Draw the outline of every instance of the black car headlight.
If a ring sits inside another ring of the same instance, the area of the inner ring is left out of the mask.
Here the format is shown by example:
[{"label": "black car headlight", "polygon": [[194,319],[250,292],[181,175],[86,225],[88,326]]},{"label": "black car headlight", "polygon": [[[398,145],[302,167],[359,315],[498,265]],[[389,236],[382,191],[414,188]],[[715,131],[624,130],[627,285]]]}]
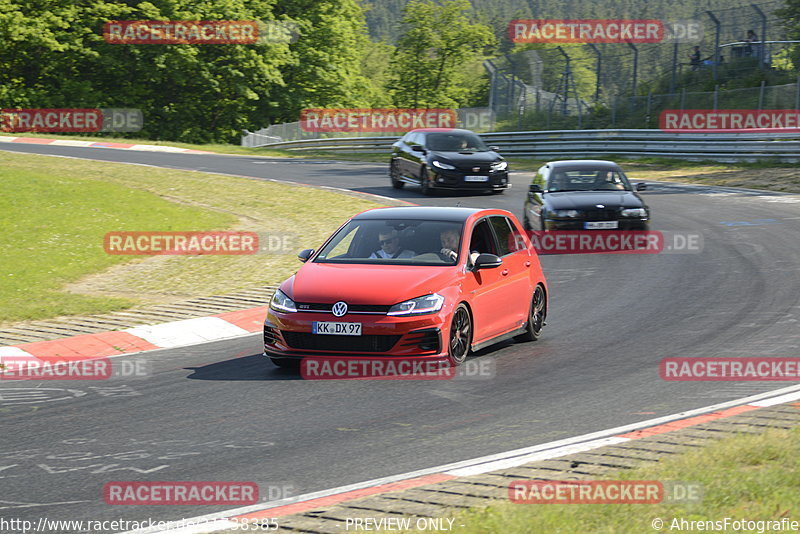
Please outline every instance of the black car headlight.
[{"label": "black car headlight", "polygon": [[621,210],[621,217],[647,217],[648,215],[647,210],[643,208],[630,208]]},{"label": "black car headlight", "polygon": [[271,310],[283,312],[297,312],[296,303],[280,290],[276,290],[269,305]]},{"label": "black car headlight", "polygon": [[577,218],[582,216],[582,212],[578,210],[570,209],[561,209],[557,210],[554,210],[551,212],[553,216],[561,218]]},{"label": "black car headlight", "polygon": [[437,160],[433,160],[432,165],[438,168],[446,170],[454,170],[457,168],[456,167],[450,164],[442,162]]},{"label": "black car headlight", "polygon": [[444,302],[444,297],[434,293],[405,301],[397,304],[391,307],[387,314],[393,316],[407,316],[428,314],[437,312],[441,309]]}]

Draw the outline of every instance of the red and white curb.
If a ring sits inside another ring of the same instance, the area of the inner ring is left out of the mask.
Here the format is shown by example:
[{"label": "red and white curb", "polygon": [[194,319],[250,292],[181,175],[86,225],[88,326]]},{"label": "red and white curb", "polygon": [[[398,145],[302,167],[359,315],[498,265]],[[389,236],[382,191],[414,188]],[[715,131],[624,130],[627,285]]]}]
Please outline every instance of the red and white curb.
[{"label": "red and white curb", "polygon": [[173,348],[250,335],[262,330],[267,311],[267,306],[255,308],[148,326],[140,326],[123,330],[81,335],[67,338],[0,347],[0,360],[4,357],[37,359],[51,362],[80,360],[122,355],[129,355],[153,350]]},{"label": "red and white curb", "polygon": [[98,148],[110,148],[143,151],[170,152],[171,153],[192,153],[211,154],[211,152],[169,146],[141,144],[134,144],[111,142],[100,142],[76,140],[59,139],[0,136],[0,142],[55,145],[53,146],[60,146]]},{"label": "red and white curb", "polygon": [[363,497],[427,485],[460,477],[481,474],[497,470],[507,469],[532,462],[545,460],[665,433],[729,417],[761,408],[800,400],[800,384],[723,403],[548,443],[421,470],[293,497],[265,504],[258,504],[172,522],[163,527],[155,527],[130,531],[122,534],[199,534],[239,528],[245,520],[271,519],[312,510],[324,506],[328,506]]}]

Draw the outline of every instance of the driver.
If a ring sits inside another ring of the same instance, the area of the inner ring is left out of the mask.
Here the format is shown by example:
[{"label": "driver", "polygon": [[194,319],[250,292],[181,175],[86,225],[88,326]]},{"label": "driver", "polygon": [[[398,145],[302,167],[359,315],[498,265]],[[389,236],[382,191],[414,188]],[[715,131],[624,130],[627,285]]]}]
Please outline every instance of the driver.
[{"label": "driver", "polygon": [[460,232],[453,230],[445,230],[440,233],[440,239],[442,246],[440,253],[442,256],[454,262],[456,261],[458,254],[458,246],[460,238]]},{"label": "driver", "polygon": [[372,253],[369,257],[371,259],[399,259],[411,258],[416,255],[414,251],[400,248],[400,236],[396,230],[392,229],[379,232],[379,243],[381,248]]}]

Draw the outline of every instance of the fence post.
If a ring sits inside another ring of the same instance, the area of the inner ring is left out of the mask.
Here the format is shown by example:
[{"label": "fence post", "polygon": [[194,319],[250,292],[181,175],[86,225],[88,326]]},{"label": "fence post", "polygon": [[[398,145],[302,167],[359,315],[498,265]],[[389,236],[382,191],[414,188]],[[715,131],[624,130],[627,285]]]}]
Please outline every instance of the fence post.
[{"label": "fence post", "polygon": [[601,53],[597,47],[593,43],[588,43],[588,45],[595,53],[597,57],[596,68],[596,85],[594,101],[597,103],[599,99],[601,83],[601,77],[602,57]]},{"label": "fence post", "polygon": [[751,6],[756,12],[759,16],[761,20],[761,43],[759,47],[758,59],[759,65],[759,69],[763,70],[765,68],[764,61],[765,46],[767,26],[767,20],[765,15],[763,11],[755,4],[751,4]]},{"label": "fence post", "polygon": [[650,123],[651,114],[652,98],[652,92],[651,90],[648,94],[646,108],[646,125],[649,129]]},{"label": "fence post", "polygon": [[685,109],[686,91],[686,87],[682,87],[681,92],[680,110],[684,110]]},{"label": "fence post", "polygon": [[762,80],[759,91],[758,107],[758,111],[763,109],[763,104],[765,87],[766,81]]},{"label": "fence post", "polygon": [[633,63],[632,82],[632,86],[631,93],[635,98],[637,85],[638,65],[638,51],[637,47],[628,41],[627,43],[629,47],[633,50]]},{"label": "fence post", "polygon": [[611,121],[611,128],[614,129],[616,125],[616,118],[617,100],[617,96],[612,97]]},{"label": "fence post", "polygon": [[800,74],[797,78],[795,85],[796,85],[795,98],[795,110],[800,110]]},{"label": "fence post", "polygon": [[719,85],[718,83],[715,87],[713,97],[713,109],[715,112],[718,108],[718,97]]},{"label": "fence post", "polygon": [[675,42],[673,46],[672,72],[669,92],[674,93],[677,82],[677,75],[678,53],[678,42]]},{"label": "fence post", "polygon": [[719,48],[720,43],[720,39],[721,23],[714,14],[710,11],[706,11],[706,13],[711,19],[715,25],[715,44],[714,59],[712,67],[713,79],[716,81],[718,78],[718,67],[720,55]]}]

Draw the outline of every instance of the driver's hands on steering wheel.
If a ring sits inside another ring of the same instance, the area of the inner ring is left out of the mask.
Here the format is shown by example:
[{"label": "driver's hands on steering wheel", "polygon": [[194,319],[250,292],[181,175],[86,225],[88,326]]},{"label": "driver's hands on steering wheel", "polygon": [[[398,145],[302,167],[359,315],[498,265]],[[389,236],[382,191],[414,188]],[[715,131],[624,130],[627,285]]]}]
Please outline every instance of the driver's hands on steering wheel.
[{"label": "driver's hands on steering wheel", "polygon": [[457,257],[457,253],[451,249],[445,248],[440,249],[440,254],[445,257],[448,258],[454,262],[456,261]]}]

